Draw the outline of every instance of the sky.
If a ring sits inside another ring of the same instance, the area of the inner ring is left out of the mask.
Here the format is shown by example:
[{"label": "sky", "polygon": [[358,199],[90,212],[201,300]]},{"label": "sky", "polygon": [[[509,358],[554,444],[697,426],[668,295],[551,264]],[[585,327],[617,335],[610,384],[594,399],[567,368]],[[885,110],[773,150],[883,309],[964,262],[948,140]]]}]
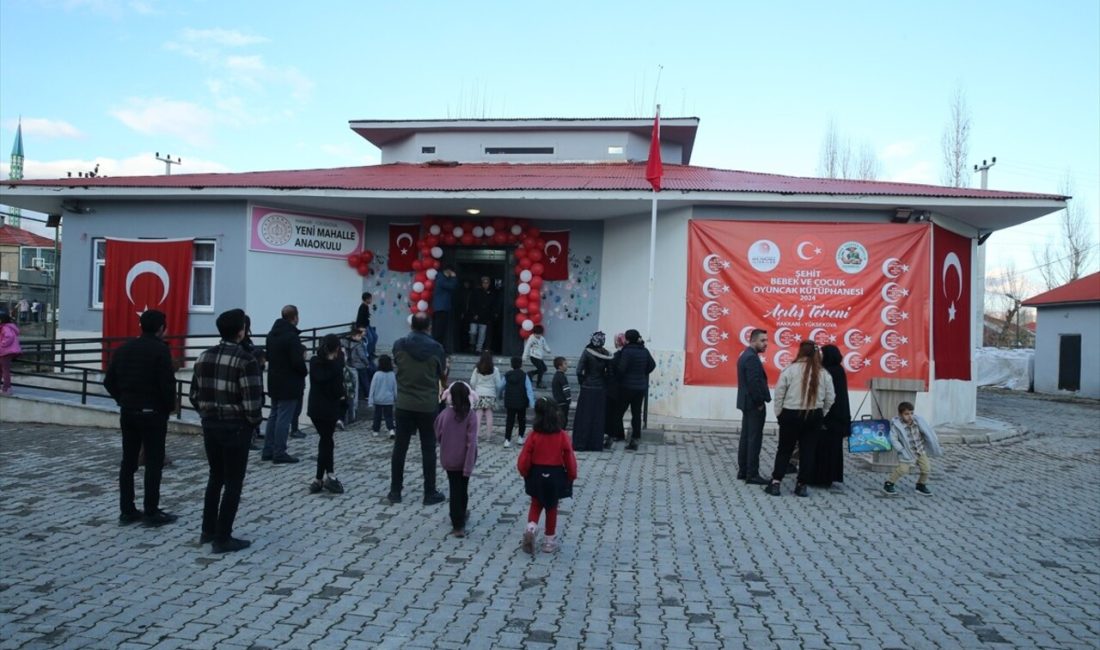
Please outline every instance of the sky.
[{"label": "sky", "polygon": [[[193,0],[2,0],[0,15],[0,176],[7,178],[16,125],[22,119],[26,178],[49,178],[94,169],[111,176],[164,173],[155,153],[183,159],[172,173],[337,167],[378,163],[379,151],[348,129],[348,120],[430,118],[649,117],[659,101],[664,116],[701,118],[692,165],[806,176],[818,175],[822,141],[830,123],[854,151],[872,150],[880,162],[879,180],[941,184],[944,164],[941,143],[953,97],[962,92],[971,121],[969,162],[998,158],[988,177],[990,189],[1061,193],[1068,183],[1098,242],[1100,223],[1100,1],[1077,0],[1042,3],[1008,0],[896,2],[852,1],[580,2],[565,0],[547,6],[504,1],[382,3],[338,0],[311,3]],[[986,265],[992,276],[1011,263],[1035,282],[1033,249],[1056,236],[1059,215],[1053,215],[993,235]]]}]

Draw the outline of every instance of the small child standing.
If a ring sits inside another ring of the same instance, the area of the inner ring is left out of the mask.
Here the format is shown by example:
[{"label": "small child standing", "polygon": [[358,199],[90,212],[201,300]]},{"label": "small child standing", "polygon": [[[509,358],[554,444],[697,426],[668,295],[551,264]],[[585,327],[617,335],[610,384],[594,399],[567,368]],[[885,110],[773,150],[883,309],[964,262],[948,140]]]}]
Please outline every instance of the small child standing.
[{"label": "small child standing", "polygon": [[568,429],[568,419],[571,402],[571,389],[566,372],[568,368],[567,360],[564,357],[558,356],[553,361],[556,372],[552,380],[552,391],[553,397],[558,406],[562,429]]},{"label": "small child standing", "polygon": [[364,339],[364,331],[354,327],[348,336],[347,345],[347,366],[354,370],[358,378],[359,389],[355,399],[366,399],[368,396],[371,377],[371,364]]},{"label": "small child standing", "polygon": [[898,415],[891,420],[890,438],[891,444],[898,454],[899,463],[883,486],[884,492],[891,495],[896,494],[895,483],[909,472],[914,462],[919,470],[919,476],[916,485],[916,493],[926,496],[932,495],[927,483],[931,470],[930,457],[942,457],[942,451],[935,433],[929,422],[914,413],[914,405],[908,402],[901,402],[898,407]]},{"label": "small child standing", "polygon": [[503,378],[499,370],[495,367],[492,352],[487,350],[482,352],[478,364],[474,369],[469,383],[472,391],[478,395],[476,402],[473,406],[478,425],[479,435],[487,437],[492,436],[493,416],[497,396],[503,386]]},{"label": "small child standing", "polygon": [[506,410],[506,423],[504,447],[510,447],[513,429],[518,420],[519,443],[523,445],[526,426],[526,409],[535,403],[533,390],[530,378],[522,369],[522,357],[512,357],[510,361],[512,370],[504,374],[504,403]]},{"label": "small child standing", "polygon": [[551,351],[543,335],[545,330],[542,325],[535,325],[525,344],[522,356],[528,359],[535,366],[535,370],[529,371],[528,376],[535,378],[538,389],[543,387],[542,379],[547,369],[544,359]]},{"label": "small child standing", "polygon": [[372,427],[372,431],[376,436],[379,432],[381,423],[384,416],[390,439],[395,437],[393,418],[393,412],[396,395],[396,381],[392,359],[389,355],[381,355],[378,360],[378,368],[371,380],[368,398],[368,406],[374,408]]},{"label": "small child standing", "polygon": [[477,454],[478,421],[471,413],[471,403],[478,398],[464,382],[454,382],[444,393],[444,399],[448,406],[435,418],[434,427],[436,439],[440,449],[440,464],[447,474],[450,490],[450,516],[453,529],[451,535],[460,538],[464,537],[468,511],[468,483],[476,462]]},{"label": "small child standing", "polygon": [[341,343],[337,334],[324,335],[317,353],[311,360],[309,366],[310,388],[307,412],[319,436],[315,479],[309,486],[310,493],[319,493],[324,489],[335,494],[344,493],[344,488],[334,473],[334,434],[338,420],[346,408],[346,394],[343,380],[345,368],[341,352]]},{"label": "small child standing", "polygon": [[533,432],[528,438],[518,458],[517,465],[519,472],[525,479],[525,491],[531,498],[527,524],[522,540],[522,549],[529,554],[533,554],[539,519],[543,509],[546,513],[545,536],[542,551],[546,553],[556,552],[559,546],[556,539],[557,508],[559,499],[572,497],[572,486],[577,476],[577,463],[569,435],[561,428],[557,405],[548,398],[541,398],[535,403]]}]

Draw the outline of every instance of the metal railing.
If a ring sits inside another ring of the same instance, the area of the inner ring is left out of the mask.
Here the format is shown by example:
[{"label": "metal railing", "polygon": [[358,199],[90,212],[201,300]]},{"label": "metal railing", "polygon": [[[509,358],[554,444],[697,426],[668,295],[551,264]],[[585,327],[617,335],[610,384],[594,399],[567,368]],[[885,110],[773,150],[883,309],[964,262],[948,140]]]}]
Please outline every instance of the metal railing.
[{"label": "metal railing", "polygon": [[[131,339],[127,337],[100,337],[26,341],[21,343],[22,351],[12,367],[13,387],[80,396],[81,405],[87,405],[90,396],[110,398],[103,386],[103,374],[113,352],[123,343]],[[185,336],[169,336],[163,337],[180,369],[189,365],[204,351],[221,337],[216,334],[196,334]],[[315,350],[318,341],[328,333],[347,334],[353,324],[347,323],[301,330],[300,337],[308,352]],[[190,390],[190,379],[176,378],[177,409],[173,415],[182,420],[184,410],[193,411],[186,400]],[[252,335],[253,342],[259,347],[264,347],[267,334]],[[17,377],[42,379],[42,384],[15,381]],[[208,343],[187,345],[189,339],[209,339]]]}]

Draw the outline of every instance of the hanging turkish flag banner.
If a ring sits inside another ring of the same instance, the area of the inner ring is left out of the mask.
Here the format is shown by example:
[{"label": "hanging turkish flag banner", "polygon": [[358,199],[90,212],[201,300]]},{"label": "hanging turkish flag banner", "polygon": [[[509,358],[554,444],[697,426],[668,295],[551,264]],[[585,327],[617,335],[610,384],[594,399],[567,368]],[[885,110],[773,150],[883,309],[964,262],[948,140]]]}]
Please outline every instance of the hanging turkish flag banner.
[{"label": "hanging turkish flag banner", "polygon": [[648,158],[646,168],[646,179],[651,185],[654,191],[657,192],[661,190],[661,180],[663,173],[659,133],[659,107],[655,118],[651,136],[651,140]]},{"label": "hanging turkish flag banner", "polygon": [[394,271],[408,272],[413,270],[412,264],[418,257],[418,244],[420,229],[420,223],[412,224],[389,224],[389,246],[388,269]]},{"label": "hanging turkish flag banner", "polygon": [[971,240],[939,226],[933,226],[933,251],[932,336],[933,344],[932,357],[935,362],[935,378],[971,380]]},{"label": "hanging turkish flag banner", "polygon": [[542,276],[545,281],[556,281],[567,280],[569,276],[569,243],[570,231],[543,231],[541,236],[544,241],[544,256],[543,261],[544,271]]},{"label": "hanging turkish flag banner", "polygon": [[[165,313],[167,320],[165,336],[187,336],[187,331],[193,251],[193,239],[153,240],[115,239],[109,237],[106,241],[103,299],[103,336],[107,339],[118,337],[132,338],[141,335],[139,319],[141,314],[150,309]],[[104,367],[109,359],[109,352],[125,341],[104,342]],[[183,359],[182,341],[170,343],[175,358]]]},{"label": "hanging turkish flag banner", "polygon": [[850,387],[864,390],[872,376],[927,380],[929,371],[928,328],[929,261],[931,254],[931,231],[926,224],[793,223],[692,220],[689,226],[685,383],[691,385],[736,386],[736,362],[754,328],[766,329],[770,337],[763,360],[773,386],[781,370],[792,362],[802,341],[811,339],[819,345],[833,344],[840,348]]}]

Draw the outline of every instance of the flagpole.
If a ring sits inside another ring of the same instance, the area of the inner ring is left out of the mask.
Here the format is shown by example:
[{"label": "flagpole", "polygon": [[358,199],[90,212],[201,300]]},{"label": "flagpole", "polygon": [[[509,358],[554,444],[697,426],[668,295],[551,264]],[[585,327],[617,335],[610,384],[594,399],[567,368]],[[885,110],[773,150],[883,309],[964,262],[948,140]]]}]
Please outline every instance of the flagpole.
[{"label": "flagpole", "polygon": [[[653,311],[655,291],[655,264],[657,221],[657,190],[655,186],[652,190],[650,236],[649,265],[649,272],[646,331],[645,336],[648,342],[652,345],[654,340],[653,327]],[[660,104],[657,104],[657,137],[659,143],[659,120]]]}]

